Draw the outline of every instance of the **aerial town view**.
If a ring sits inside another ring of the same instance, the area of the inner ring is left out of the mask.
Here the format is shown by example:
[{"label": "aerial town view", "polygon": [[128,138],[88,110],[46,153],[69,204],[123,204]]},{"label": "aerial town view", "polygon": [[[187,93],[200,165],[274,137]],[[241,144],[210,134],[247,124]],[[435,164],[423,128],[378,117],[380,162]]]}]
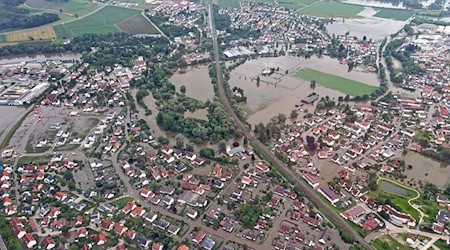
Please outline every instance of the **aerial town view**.
[{"label": "aerial town view", "polygon": [[85,250],[145,249],[160,250],[363,250],[450,249],[450,0],[0,0],[0,250],[44,249]]}]

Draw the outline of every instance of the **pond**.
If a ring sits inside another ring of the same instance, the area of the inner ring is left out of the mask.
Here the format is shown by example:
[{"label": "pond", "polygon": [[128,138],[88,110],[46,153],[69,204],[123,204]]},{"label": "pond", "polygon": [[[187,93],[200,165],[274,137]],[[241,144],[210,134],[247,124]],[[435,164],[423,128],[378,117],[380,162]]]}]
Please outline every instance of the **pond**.
[{"label": "pond", "polygon": [[414,192],[411,191],[403,188],[391,182],[382,180],[379,183],[380,188],[385,192],[389,193],[406,198],[411,197],[415,195]]}]

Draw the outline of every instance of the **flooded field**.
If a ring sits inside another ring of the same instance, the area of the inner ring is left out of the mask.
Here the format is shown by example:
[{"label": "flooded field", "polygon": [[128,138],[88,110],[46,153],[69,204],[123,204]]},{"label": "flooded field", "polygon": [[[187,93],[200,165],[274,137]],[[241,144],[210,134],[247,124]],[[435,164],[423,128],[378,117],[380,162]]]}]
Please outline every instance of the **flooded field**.
[{"label": "flooded field", "polygon": [[395,184],[388,181],[381,180],[379,183],[380,188],[384,191],[388,193],[394,194],[403,197],[409,197],[414,195],[414,193]]},{"label": "flooded field", "polygon": [[193,112],[191,112],[189,111],[185,112],[184,116],[187,117],[193,118],[201,120],[208,120],[208,116],[207,118],[208,113],[207,109],[200,109]]},{"label": "flooded field", "polygon": [[407,167],[405,169],[405,173],[407,177],[408,175],[408,180],[413,179],[417,181],[420,180],[424,183],[429,182],[435,184],[438,188],[443,189],[447,188],[450,183],[450,167],[447,165],[423,156],[421,154],[413,152],[409,152],[404,158],[406,166],[410,165],[412,166],[412,170]]},{"label": "flooded field", "polygon": [[204,65],[200,65],[202,66],[191,67],[181,70],[170,77],[169,81],[176,86],[177,91],[179,91],[181,86],[185,85],[186,89],[186,95],[193,98],[203,101],[212,100],[214,97],[214,91],[213,86],[210,79],[208,70],[208,66]]},{"label": "flooded field", "polygon": [[8,132],[21,117],[25,114],[26,110],[26,109],[21,107],[7,106],[0,106],[0,115],[3,119],[0,119],[0,143],[2,142],[4,137]]},{"label": "flooded field", "polygon": [[[285,57],[269,58],[262,58],[248,61],[231,72],[229,84],[231,88],[236,86],[242,88],[247,99],[246,109],[248,110],[250,116],[248,122],[254,124],[261,122],[266,123],[274,116],[280,113],[288,115],[302,99],[314,92],[318,94],[322,97],[328,96],[336,99],[344,94],[337,91],[333,90],[317,85],[315,89],[310,89],[310,83],[297,78],[293,74],[298,70],[305,67],[321,71],[325,73],[337,75],[346,78],[358,81],[374,86],[379,86],[376,74],[355,71],[347,72],[347,66],[339,64],[337,60],[329,58],[320,58],[314,57],[310,59],[286,56]],[[256,77],[265,69],[279,67],[279,71],[271,77],[262,77],[259,86],[256,81]],[[314,111],[314,105],[306,105],[302,108]]]},{"label": "flooded field", "polygon": [[399,5],[394,5],[393,3],[387,2],[383,2],[372,0],[346,0],[342,2],[353,4],[367,6],[385,8],[404,9],[406,9],[404,8],[402,3],[397,4]]},{"label": "flooded field", "polygon": [[[361,12],[357,14],[364,18],[348,19],[338,19],[333,23],[326,26],[327,30],[330,34],[343,35],[347,32],[350,32],[350,35],[355,36],[361,39],[364,35],[369,39],[377,40],[381,40],[390,35],[395,33],[399,30],[405,25],[405,21],[400,21],[371,17],[377,13],[377,11],[371,7],[367,7]],[[370,27],[370,32],[368,31],[367,27]]]}]

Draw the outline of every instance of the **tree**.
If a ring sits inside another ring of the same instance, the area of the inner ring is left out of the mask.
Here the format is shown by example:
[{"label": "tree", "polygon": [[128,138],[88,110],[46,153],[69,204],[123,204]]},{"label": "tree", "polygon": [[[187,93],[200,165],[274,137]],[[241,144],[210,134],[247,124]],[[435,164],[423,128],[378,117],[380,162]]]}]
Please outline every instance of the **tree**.
[{"label": "tree", "polygon": [[298,117],[298,113],[297,110],[292,110],[290,116],[291,119],[296,119]]},{"label": "tree", "polygon": [[248,138],[246,137],[244,137],[243,142],[244,145],[247,145],[248,143]]},{"label": "tree", "polygon": [[72,171],[71,171],[67,170],[69,171],[64,172],[63,177],[65,180],[72,180],[74,177]]},{"label": "tree", "polygon": [[226,152],[226,148],[227,146],[225,141],[220,141],[218,145],[219,152],[223,153]]},{"label": "tree", "polygon": [[180,92],[183,94],[187,93],[186,92],[186,88],[183,84],[180,88]]},{"label": "tree", "polygon": [[374,172],[372,173],[370,173],[368,177],[368,188],[372,191],[376,191],[378,187],[378,186],[377,182],[378,178],[377,174]]},{"label": "tree", "polygon": [[176,138],[176,148],[181,149],[185,148],[184,147],[184,140],[183,136],[179,135],[177,135]]},{"label": "tree", "polygon": [[316,81],[314,80],[313,79],[310,83],[310,87],[311,89],[315,89],[316,87]]}]

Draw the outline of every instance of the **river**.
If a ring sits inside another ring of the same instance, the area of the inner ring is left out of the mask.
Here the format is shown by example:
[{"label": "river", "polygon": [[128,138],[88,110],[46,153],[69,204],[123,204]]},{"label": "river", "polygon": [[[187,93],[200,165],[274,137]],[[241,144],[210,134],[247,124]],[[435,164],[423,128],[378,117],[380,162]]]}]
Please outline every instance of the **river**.
[{"label": "river", "polygon": [[0,57],[0,65],[5,64],[9,64],[25,62],[33,61],[52,60],[63,60],[61,61],[70,60],[80,60],[82,56],[81,53],[53,53],[51,54],[45,54],[23,55],[15,55]]}]

